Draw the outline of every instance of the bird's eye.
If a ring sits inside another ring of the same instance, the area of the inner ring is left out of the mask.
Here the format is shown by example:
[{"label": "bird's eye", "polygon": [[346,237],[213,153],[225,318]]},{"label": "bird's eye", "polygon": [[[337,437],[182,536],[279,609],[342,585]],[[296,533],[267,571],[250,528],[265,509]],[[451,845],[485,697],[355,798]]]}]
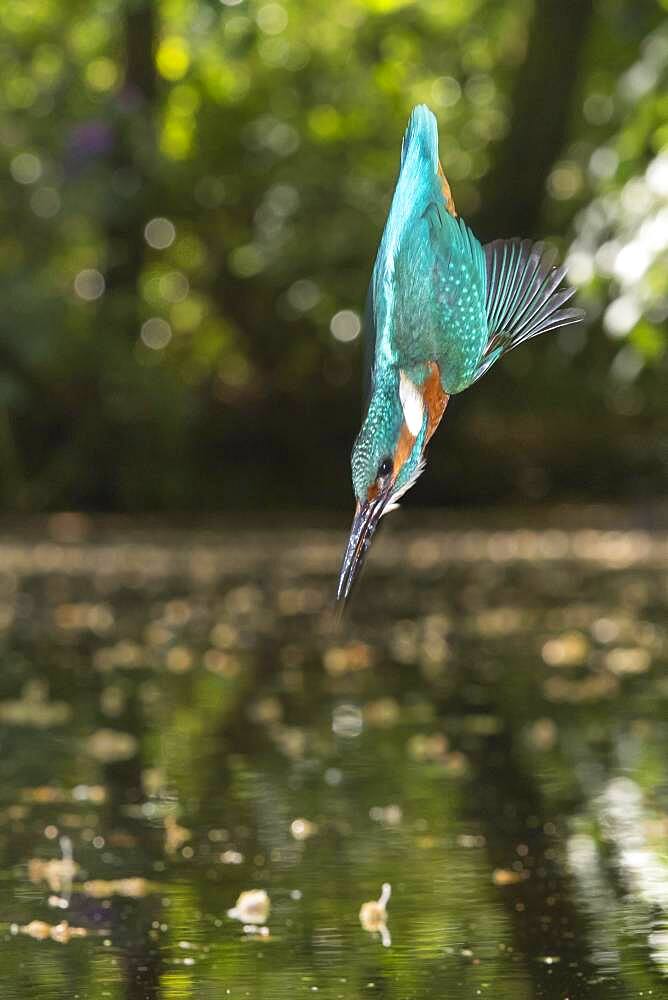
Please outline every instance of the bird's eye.
[{"label": "bird's eye", "polygon": [[385,457],[381,462],[378,468],[378,472],[377,474],[378,478],[383,479],[390,475],[393,469],[393,460],[389,457]]}]

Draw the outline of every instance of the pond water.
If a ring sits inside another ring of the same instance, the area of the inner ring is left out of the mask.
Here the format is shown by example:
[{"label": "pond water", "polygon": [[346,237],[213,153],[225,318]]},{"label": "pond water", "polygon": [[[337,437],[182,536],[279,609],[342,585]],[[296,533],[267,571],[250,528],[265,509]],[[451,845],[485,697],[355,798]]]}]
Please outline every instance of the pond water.
[{"label": "pond water", "polygon": [[345,531],[290,527],[268,531],[245,525],[211,530],[104,524],[67,514],[0,537],[0,848],[2,859],[0,994],[5,1000],[245,998],[253,1000],[491,998],[497,1000],[668,997],[668,673],[668,532],[619,526],[603,512],[591,511],[574,520],[559,514],[525,528],[526,517],[473,522],[444,515],[417,532],[407,516],[378,539],[347,616],[338,622],[331,605]]}]

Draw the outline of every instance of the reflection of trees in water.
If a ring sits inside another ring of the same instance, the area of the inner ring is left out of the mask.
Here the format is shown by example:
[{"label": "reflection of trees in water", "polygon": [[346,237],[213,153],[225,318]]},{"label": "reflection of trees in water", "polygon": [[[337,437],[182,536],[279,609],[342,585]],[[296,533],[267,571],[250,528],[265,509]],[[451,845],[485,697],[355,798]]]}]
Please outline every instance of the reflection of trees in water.
[{"label": "reflection of trees in water", "polygon": [[[467,741],[466,752],[474,774],[462,811],[483,830],[492,869],[512,868],[526,877],[508,880],[500,891],[513,931],[516,952],[522,955],[539,996],[558,989],[571,993],[576,980],[587,996],[626,997],[631,990],[652,989],[659,995],[664,987],[665,950],[664,911],[668,896],[668,870],[657,845],[665,842],[665,815],[647,810],[640,785],[664,759],[665,730],[655,719],[647,699],[662,689],[656,676],[644,676],[657,655],[665,655],[665,638],[653,623],[665,620],[665,598],[660,600],[663,572],[652,566],[639,575],[637,567],[601,577],[594,567],[573,565],[566,577],[558,566],[551,585],[549,566],[539,588],[525,587],[524,615],[485,616],[486,624],[510,624],[512,636],[504,645],[494,638],[465,652],[466,668],[455,663],[446,698],[438,700],[444,726],[482,712],[495,723]],[[549,620],[560,623],[563,637],[541,640]],[[637,780],[618,776],[631,767]],[[537,649],[534,658],[527,655],[527,644]],[[613,544],[632,546],[620,536]],[[544,664],[537,657],[542,643]]]},{"label": "reflection of trees in water", "polygon": [[[110,894],[110,905],[74,890],[68,918],[73,925],[106,929],[129,999],[157,998],[181,939],[195,936],[191,976],[260,990],[271,980],[279,997],[298,973],[328,983],[334,969],[362,991],[370,981],[384,995],[444,996],[487,978],[503,985],[512,978],[516,995],[624,996],[643,985],[661,995],[664,942],[663,820],[652,791],[663,773],[662,691],[656,668],[665,658],[665,540],[639,534],[590,532],[579,535],[580,557],[568,531],[413,537],[409,546],[389,543],[362,586],[352,615],[336,632],[324,612],[339,546],[318,536],[318,555],[293,545],[273,580],[259,566],[248,578],[211,575],[219,557],[238,558],[243,538],[200,563],[200,576],[185,577],[187,561],[129,558],[141,581],[133,590],[104,578],[105,615],[91,599],[89,579],[69,590],[49,579],[32,617],[37,639],[20,622],[16,639],[30,675],[49,674],[49,703],[70,705],[65,725],[37,711],[58,736],[51,744],[36,720],[30,751],[19,740],[11,765],[36,787],[59,774],[67,787],[98,774],[106,792],[96,827],[105,848],[87,848],[73,831],[74,858],[86,867],[86,879],[143,878],[160,883],[160,892],[133,899]],[[250,942],[225,916],[240,891],[265,888],[271,898],[270,939]],[[386,924],[394,942],[386,949],[359,925],[359,909],[387,881],[393,883]],[[68,944],[81,983],[96,965],[78,946],[98,947],[90,940]],[[25,841],[14,839],[4,856],[13,867],[24,861]],[[164,810],[180,825],[169,849]],[[147,791],[146,770],[164,772],[153,793]],[[185,826],[192,832],[192,855],[181,855]],[[102,637],[85,623],[108,624]],[[66,795],[56,811],[75,809]],[[170,924],[162,938],[153,923]]]}]

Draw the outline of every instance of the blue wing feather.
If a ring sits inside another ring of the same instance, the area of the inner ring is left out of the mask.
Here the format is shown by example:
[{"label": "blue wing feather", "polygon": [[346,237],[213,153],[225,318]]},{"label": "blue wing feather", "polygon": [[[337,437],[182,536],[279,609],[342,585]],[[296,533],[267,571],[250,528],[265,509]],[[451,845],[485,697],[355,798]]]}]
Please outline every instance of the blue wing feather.
[{"label": "blue wing feather", "polygon": [[571,289],[559,289],[566,270],[552,267],[553,261],[542,245],[525,240],[499,240],[483,247],[463,220],[450,213],[439,174],[437,119],[423,104],[412,112],[403,140],[400,171],[374,268],[365,324],[367,387],[371,388],[376,370],[393,366],[400,360],[406,367],[434,359],[439,365],[443,390],[449,394],[463,390],[482,375],[504,353],[533,336],[580,320],[582,311],[564,307],[573,293]]},{"label": "blue wing feather", "polygon": [[563,308],[576,291],[571,288],[558,288],[566,275],[565,267],[554,267],[554,254],[539,243],[535,244],[528,240],[512,239],[494,241],[484,247],[486,278],[485,304],[488,326],[488,341],[476,371],[474,381],[481,377],[500,356],[526,340],[546,332],[581,321],[584,316],[583,310],[576,308]]}]

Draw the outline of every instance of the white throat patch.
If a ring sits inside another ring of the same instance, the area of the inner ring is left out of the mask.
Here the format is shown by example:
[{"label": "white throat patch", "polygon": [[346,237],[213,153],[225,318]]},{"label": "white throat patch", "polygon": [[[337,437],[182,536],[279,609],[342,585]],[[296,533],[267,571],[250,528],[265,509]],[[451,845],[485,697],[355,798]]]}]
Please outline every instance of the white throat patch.
[{"label": "white throat patch", "polygon": [[400,383],[399,390],[400,400],[407,428],[413,437],[417,438],[421,430],[424,417],[424,403],[419,389],[411,379],[400,369]]}]

